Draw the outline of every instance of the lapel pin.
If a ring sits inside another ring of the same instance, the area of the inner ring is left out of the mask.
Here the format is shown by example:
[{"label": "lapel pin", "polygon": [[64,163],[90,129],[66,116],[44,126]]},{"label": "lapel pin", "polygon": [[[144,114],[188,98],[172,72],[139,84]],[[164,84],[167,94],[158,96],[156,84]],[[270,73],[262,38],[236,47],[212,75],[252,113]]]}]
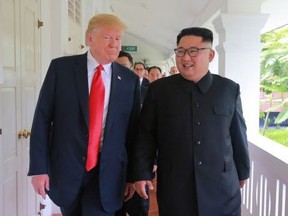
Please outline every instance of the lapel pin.
[{"label": "lapel pin", "polygon": [[116,77],[120,80],[121,80],[121,77],[119,76]]}]

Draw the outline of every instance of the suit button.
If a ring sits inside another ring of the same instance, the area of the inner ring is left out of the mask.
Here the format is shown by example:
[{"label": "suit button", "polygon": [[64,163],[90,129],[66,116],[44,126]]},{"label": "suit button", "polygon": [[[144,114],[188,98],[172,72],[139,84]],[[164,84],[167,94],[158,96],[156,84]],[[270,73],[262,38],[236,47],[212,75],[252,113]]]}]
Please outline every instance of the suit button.
[{"label": "suit button", "polygon": [[195,121],[195,124],[199,126],[200,124],[200,122],[199,121]]},{"label": "suit button", "polygon": [[196,102],[195,105],[195,107],[199,108],[200,106],[198,102]]},{"label": "suit button", "polygon": [[195,142],[198,146],[199,145],[201,144],[201,140],[200,142],[199,140]]},{"label": "suit button", "polygon": [[202,161],[198,161],[197,164],[198,166],[199,164],[199,166],[203,164],[203,162]]},{"label": "suit button", "polygon": [[86,157],[84,155],[82,158],[82,161],[86,162]]}]

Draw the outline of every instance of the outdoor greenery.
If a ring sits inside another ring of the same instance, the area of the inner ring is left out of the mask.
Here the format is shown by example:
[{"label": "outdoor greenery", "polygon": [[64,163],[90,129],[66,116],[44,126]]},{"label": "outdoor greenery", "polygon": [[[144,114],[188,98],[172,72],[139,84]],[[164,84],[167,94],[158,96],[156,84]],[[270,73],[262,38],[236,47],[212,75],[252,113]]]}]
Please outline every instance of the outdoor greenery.
[{"label": "outdoor greenery", "polygon": [[261,130],[262,134],[271,139],[284,145],[288,146],[288,129],[266,129],[269,124],[269,113],[275,111],[278,107],[283,107],[282,111],[278,115],[275,120],[275,124],[279,125],[288,119],[288,98],[283,96],[288,93],[288,27],[287,25],[283,27],[264,34],[261,37],[261,41],[263,44],[263,48],[261,52],[261,69],[260,80],[261,90],[265,92],[267,95],[271,95],[270,102],[274,100],[271,93],[278,93],[282,95],[282,100],[277,103],[276,105],[272,106],[263,112],[260,112],[260,117],[265,118],[264,128]]},{"label": "outdoor greenery", "polygon": [[[265,135],[267,137],[274,141],[279,143],[287,147],[288,147],[288,128],[283,128],[285,129],[281,128],[283,129],[270,129],[266,130]],[[264,129],[261,129],[260,132],[262,135],[262,130]]]},{"label": "outdoor greenery", "polygon": [[[261,41],[263,44],[263,48],[261,52],[261,74],[260,79],[261,89],[267,94],[274,93],[278,93],[283,94],[288,92],[288,25],[287,27],[278,29],[267,33],[261,36]],[[280,106],[284,107],[283,111],[279,113],[274,123],[279,124],[285,121],[288,117],[288,99],[283,97],[281,102],[276,106],[272,107],[264,112],[268,113],[274,110]],[[273,98],[270,99],[273,100]]]}]

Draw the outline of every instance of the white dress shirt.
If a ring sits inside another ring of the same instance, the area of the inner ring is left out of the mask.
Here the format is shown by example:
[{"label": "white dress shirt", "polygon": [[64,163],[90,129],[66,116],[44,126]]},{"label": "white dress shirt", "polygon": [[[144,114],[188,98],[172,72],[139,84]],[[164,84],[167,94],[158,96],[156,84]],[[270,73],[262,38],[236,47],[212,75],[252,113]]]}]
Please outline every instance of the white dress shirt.
[{"label": "white dress shirt", "polygon": [[[111,84],[112,70],[111,63],[103,65],[104,71],[102,69],[102,73],[101,74],[105,89],[104,109],[103,114],[102,132],[101,133],[100,146],[102,146],[103,142],[103,136],[106,123],[106,119],[108,110],[109,98],[110,96]],[[94,58],[89,49],[87,56],[87,64],[88,74],[88,78],[89,94],[90,92],[91,86],[93,77],[96,71],[96,69],[99,64]]]}]

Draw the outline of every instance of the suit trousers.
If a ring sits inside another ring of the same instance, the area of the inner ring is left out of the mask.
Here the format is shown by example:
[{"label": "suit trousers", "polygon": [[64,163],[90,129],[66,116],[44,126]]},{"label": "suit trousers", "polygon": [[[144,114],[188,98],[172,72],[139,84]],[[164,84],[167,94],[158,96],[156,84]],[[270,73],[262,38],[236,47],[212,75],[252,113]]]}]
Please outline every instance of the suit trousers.
[{"label": "suit trousers", "polygon": [[69,207],[60,207],[63,216],[115,216],[115,212],[108,212],[110,213],[105,212],[101,204],[99,192],[99,163],[98,165],[86,174],[83,180],[83,182],[81,190],[79,193],[78,199]]}]

